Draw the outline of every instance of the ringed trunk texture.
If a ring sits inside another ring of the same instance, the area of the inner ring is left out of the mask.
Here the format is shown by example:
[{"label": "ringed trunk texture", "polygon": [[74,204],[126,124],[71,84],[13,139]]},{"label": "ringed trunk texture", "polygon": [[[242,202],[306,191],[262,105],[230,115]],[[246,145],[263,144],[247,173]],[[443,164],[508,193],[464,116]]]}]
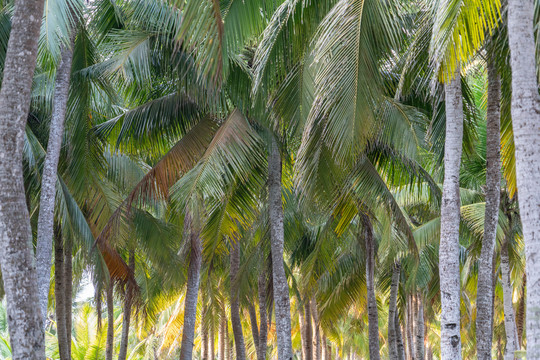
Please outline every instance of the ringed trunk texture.
[{"label": "ringed trunk texture", "polygon": [[30,105],[31,88],[36,62],[39,35],[43,12],[44,0],[17,0],[15,4],[5,61],[0,96],[0,244],[0,264],[6,299],[8,326],[13,360],[23,360],[45,359],[43,319],[39,308],[38,283],[33,251],[31,228],[24,190],[22,161],[25,127]]},{"label": "ringed trunk texture", "polygon": [[302,350],[303,356],[303,360],[313,360],[313,335],[311,323],[311,313],[309,303],[310,302],[305,300],[303,305],[301,311],[303,311],[303,316],[300,317],[302,330],[301,329]]},{"label": "ringed trunk texture", "polygon": [[65,284],[64,259],[64,252],[62,234],[58,224],[54,224],[54,234],[55,266],[54,270],[55,282],[55,295],[56,305],[55,309],[56,315],[56,323],[59,353],[60,359],[63,360],[69,360],[68,345],[68,336],[66,322],[66,318],[67,314],[66,309],[67,307],[65,294],[66,288]]},{"label": "ringed trunk texture", "polygon": [[415,354],[417,360],[423,360],[425,352],[424,345],[424,337],[425,339],[424,332],[424,312],[422,300],[421,295],[417,296],[418,306],[418,310],[416,328],[416,349]]},{"label": "ringed trunk texture", "polygon": [[293,354],[291,336],[291,323],[289,289],[283,262],[284,262],[283,254],[284,236],[283,214],[281,190],[282,165],[280,152],[276,141],[272,136],[268,165],[268,192],[272,265],[273,288],[275,309],[276,333],[278,349],[278,360],[292,360]]},{"label": "ringed trunk texture", "polygon": [[402,334],[401,327],[398,310],[396,309],[395,323],[394,324],[396,332],[397,349],[398,357],[399,360],[405,360],[405,346],[404,346]]},{"label": "ringed trunk texture", "polygon": [[[201,359],[204,360],[208,360],[208,330],[206,324],[205,318],[207,315],[208,308],[204,305],[202,310],[201,323],[200,321],[201,343]],[[202,296],[204,297],[204,291]]]},{"label": "ringed trunk texture", "polygon": [[504,316],[506,339],[506,346],[505,359],[510,360],[514,359],[514,352],[519,349],[518,336],[512,298],[513,289],[510,277],[510,268],[508,252],[508,236],[505,242],[501,247],[501,264],[500,262],[502,280],[503,294]]},{"label": "ringed trunk texture", "polygon": [[184,234],[189,234],[191,248],[189,258],[188,274],[186,291],[184,309],[184,325],[182,334],[182,338],[180,354],[180,360],[192,360],[196,320],[196,312],[200,278],[200,273],[202,261],[202,246],[199,232],[192,223],[192,217],[187,213],[184,220]]},{"label": "ringed trunk texture", "polygon": [[395,321],[397,313],[397,297],[399,282],[400,270],[400,266],[399,262],[395,262],[393,266],[390,294],[389,305],[388,328],[388,338],[389,358],[392,360],[399,359],[398,353],[397,342],[397,336],[395,324],[397,322]]},{"label": "ringed trunk texture", "polygon": [[65,284],[64,288],[65,300],[66,324],[67,343],[68,355],[68,359],[71,359],[71,345],[72,323],[72,305],[73,283],[72,261],[73,245],[73,240],[70,238],[64,238],[64,262]]},{"label": "ringed trunk texture", "polygon": [[500,80],[493,60],[488,60],[488,92],[486,142],[486,186],[485,194],[486,200],[484,230],[484,236],[479,260],[477,292],[477,316],[476,320],[477,338],[477,356],[479,360],[491,360],[493,304],[492,298],[493,266],[493,256],[495,245],[500,199]]},{"label": "ringed trunk texture", "polygon": [[210,359],[215,360],[215,344],[214,342],[215,338],[214,325],[212,321],[210,325],[210,329],[209,346],[210,344],[209,355]]},{"label": "ringed trunk texture", "polygon": [[225,328],[227,325],[227,320],[225,316],[225,312],[224,310],[220,310],[221,313],[220,320],[218,336],[218,344],[219,342],[218,351],[218,359],[220,360],[224,360],[226,359],[225,354]]},{"label": "ringed trunk texture", "polygon": [[110,277],[106,292],[106,302],[108,318],[107,321],[107,327],[106,350],[106,355],[105,360],[112,360],[113,356],[114,338],[114,303],[113,292],[114,286],[112,277],[111,279]]},{"label": "ringed trunk texture", "polygon": [[259,331],[257,321],[257,316],[255,308],[253,304],[249,302],[248,306],[248,310],[250,318],[250,322],[251,326],[252,334],[254,345],[257,351],[257,360],[260,360],[259,356],[258,347],[260,339],[259,338]]},{"label": "ringed trunk texture", "polygon": [[526,269],[528,284],[527,290],[526,323],[527,345],[527,358],[534,359],[540,358],[540,207],[540,142],[540,99],[537,82],[535,60],[535,42],[533,34],[533,23],[534,9],[533,0],[508,0],[508,33],[511,56],[512,78],[512,102],[511,111],[514,136],[517,179],[517,186],[519,190],[519,204],[522,223],[526,257]]},{"label": "ringed trunk texture", "polygon": [[231,297],[230,301],[231,305],[231,320],[233,331],[236,354],[236,360],[246,360],[245,346],[240,315],[240,306],[238,296],[238,292],[237,277],[240,265],[240,258],[239,245],[236,240],[232,240],[231,243],[230,266],[231,288]]},{"label": "ringed trunk texture", "polygon": [[[132,285],[129,281],[126,286],[126,291],[123,312],[123,316],[122,331],[120,348],[118,358],[118,360],[126,360],[127,356],[127,350],[128,346],[130,323],[131,317],[133,294],[133,290]],[[133,250],[131,250],[129,256],[129,267],[133,273],[135,269],[135,255]]]},{"label": "ringed trunk texture", "polygon": [[44,325],[46,320],[51,268],[51,256],[53,232],[54,212],[56,193],[57,171],[62,143],[69,91],[71,70],[73,54],[72,49],[75,40],[73,35],[69,47],[62,46],[60,62],[58,63],[55,84],[52,115],[42,177],[38,221],[36,255],[38,277],[40,304]]},{"label": "ringed trunk texture", "polygon": [[443,194],[441,208],[441,235],[439,251],[439,267],[441,298],[441,360],[461,360],[460,315],[460,288],[459,245],[460,200],[459,193],[459,174],[462,150],[463,126],[463,107],[459,65],[452,81],[445,84],[446,124],[446,132],[444,166],[445,170],[443,188]]},{"label": "ringed trunk texture", "polygon": [[267,344],[268,331],[267,304],[267,298],[266,294],[267,284],[266,268],[263,264],[258,280],[258,285],[259,315],[260,321],[259,342],[257,345],[257,360],[266,360]]},{"label": "ringed trunk texture", "polygon": [[380,353],[378,321],[377,305],[376,300],[374,281],[375,253],[375,248],[372,225],[368,215],[362,214],[363,235],[364,237],[366,252],[366,275],[367,297],[367,303],[369,338],[369,348],[370,360],[380,360]]},{"label": "ringed trunk texture", "polygon": [[317,298],[313,297],[310,303],[312,316],[314,325],[314,329],[313,356],[314,360],[321,360],[321,348],[320,327],[319,318],[316,299]]}]

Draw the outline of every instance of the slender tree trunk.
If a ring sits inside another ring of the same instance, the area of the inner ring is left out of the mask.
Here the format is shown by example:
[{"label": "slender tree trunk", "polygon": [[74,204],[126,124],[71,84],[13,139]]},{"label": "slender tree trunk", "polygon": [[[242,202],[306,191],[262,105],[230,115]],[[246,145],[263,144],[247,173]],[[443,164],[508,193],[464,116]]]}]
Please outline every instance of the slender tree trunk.
[{"label": "slender tree trunk", "polygon": [[36,255],[39,289],[40,305],[44,322],[46,318],[50,279],[54,212],[56,193],[57,171],[62,143],[69,91],[72,60],[73,54],[72,50],[74,41],[74,35],[68,48],[63,46],[60,59],[57,68],[53,101],[53,109],[50,127],[42,178],[38,222]]},{"label": "slender tree trunk", "polygon": [[321,355],[321,348],[320,327],[319,318],[316,299],[314,295],[310,303],[311,307],[311,313],[313,318],[314,328],[314,347],[313,356],[314,360],[322,360]]},{"label": "slender tree trunk", "polygon": [[[131,315],[133,295],[133,291],[132,284],[128,282],[126,286],[126,291],[124,304],[123,315],[122,331],[120,349],[119,351],[118,360],[126,360],[127,356]],[[129,256],[129,268],[133,273],[135,269],[135,255],[134,250],[131,250]]]},{"label": "slender tree trunk", "polygon": [[202,246],[199,232],[192,223],[191,215],[186,214],[184,221],[184,234],[189,234],[191,248],[189,258],[188,274],[185,299],[184,312],[184,325],[182,335],[182,340],[180,354],[180,360],[192,360],[196,320],[196,311],[199,288],[202,259]]},{"label": "slender tree trunk", "polygon": [[232,339],[229,338],[228,325],[226,328],[226,334],[227,352],[227,359],[229,360],[233,360],[233,343]]},{"label": "slender tree trunk", "polygon": [[230,266],[231,288],[231,321],[233,330],[236,353],[236,360],[245,360],[246,358],[244,340],[240,315],[240,306],[238,296],[238,292],[237,277],[240,265],[240,258],[239,245],[236,240],[232,240],[231,243]]},{"label": "slender tree trunk", "polygon": [[265,269],[265,265],[263,265],[258,279],[258,286],[259,308],[260,325],[259,338],[259,342],[257,345],[257,356],[258,360],[266,360],[267,345],[268,327],[267,310],[266,306],[267,306],[266,292],[267,286],[267,278]]},{"label": "slender tree trunk", "polygon": [[67,338],[68,359],[71,359],[71,345],[72,323],[72,305],[73,283],[72,258],[73,248],[73,239],[68,237],[64,239],[64,265],[65,287],[64,285],[65,303],[66,321],[65,323]]},{"label": "slender tree trunk", "polygon": [[395,262],[393,266],[390,294],[389,305],[388,330],[388,338],[389,358],[392,360],[399,359],[397,346],[397,336],[395,324],[397,322],[395,321],[397,312],[397,297],[399,282],[400,270],[400,266],[399,262]]},{"label": "slender tree trunk", "polygon": [[326,350],[327,358],[324,359],[326,360],[332,360],[332,346],[331,342],[327,342],[326,346]]},{"label": "slender tree trunk", "polygon": [[398,359],[401,360],[405,360],[405,348],[404,346],[402,334],[401,327],[398,310],[396,309],[395,323],[396,337],[397,347]]},{"label": "slender tree trunk", "polygon": [[527,279],[525,275],[523,281],[521,291],[521,295],[516,316],[516,324],[518,335],[518,342],[519,348],[523,348],[523,336],[525,324],[525,319],[526,285]]},{"label": "slender tree trunk", "polygon": [[380,360],[380,355],[379,336],[377,307],[375,291],[374,280],[375,256],[375,247],[372,224],[368,216],[362,213],[362,219],[363,233],[366,251],[366,276],[367,298],[367,303],[369,338],[369,348],[370,360]]},{"label": "slender tree trunk", "polygon": [[416,349],[415,354],[417,360],[423,360],[425,352],[424,345],[424,312],[422,298],[419,293],[417,297],[418,305],[417,317],[416,332]]},{"label": "slender tree trunk", "polygon": [[413,313],[413,303],[412,296],[409,294],[407,297],[407,340],[409,359],[415,359],[414,342],[414,333],[415,335],[414,326],[415,321]]},{"label": "slender tree trunk", "polygon": [[479,262],[477,289],[477,315],[476,319],[477,339],[477,355],[479,360],[490,360],[492,344],[492,310],[493,306],[492,297],[492,284],[493,270],[492,266],[498,220],[500,196],[500,82],[495,65],[492,58],[488,63],[488,95],[486,141],[486,158],[487,162],[485,195],[486,199],[484,234]]},{"label": "slender tree trunk", "polygon": [[249,302],[248,307],[248,311],[249,313],[251,326],[252,334],[254,345],[257,351],[257,360],[261,360],[259,356],[258,347],[260,341],[259,337],[259,333],[257,321],[257,317],[256,310],[253,304]]},{"label": "slender tree trunk", "polygon": [[303,360],[313,360],[313,349],[312,344],[313,334],[311,324],[311,314],[308,298],[304,298],[304,302],[299,312],[303,312],[303,316],[300,317],[301,321],[301,334],[302,346]]},{"label": "slender tree trunk", "polygon": [[7,307],[7,319],[13,360],[22,360],[45,359],[43,323],[39,303],[37,274],[33,254],[31,228],[24,190],[22,161],[25,127],[29,109],[31,89],[36,60],[39,34],[43,12],[43,0],[18,0],[15,4],[7,50],[5,57],[2,86],[0,92],[0,246],[0,263]]},{"label": "slender tree trunk", "polygon": [[68,345],[68,340],[66,324],[66,309],[67,305],[65,302],[65,283],[64,260],[64,252],[62,234],[58,224],[54,224],[54,236],[55,264],[54,273],[55,279],[56,321],[57,335],[60,360],[69,360]]},{"label": "slender tree trunk", "polygon": [[209,356],[211,360],[215,360],[215,336],[214,325],[213,320],[210,325],[210,332],[209,343],[210,347],[209,352]]},{"label": "slender tree trunk", "polygon": [[505,359],[508,360],[514,359],[514,352],[519,349],[518,337],[512,298],[513,290],[512,284],[510,278],[510,268],[508,252],[508,234],[507,239],[501,247],[501,263],[500,265],[501,269],[503,293],[504,317],[506,337],[506,348]]},{"label": "slender tree trunk", "polygon": [[535,42],[533,34],[533,21],[534,11],[533,0],[508,0],[508,33],[511,56],[512,78],[512,105],[511,109],[514,135],[517,181],[519,192],[519,202],[526,256],[526,269],[528,281],[527,294],[527,330],[527,359],[540,359],[540,220],[540,191],[540,125],[540,98],[538,90],[535,61]]},{"label": "slender tree trunk", "polygon": [[441,298],[441,360],[461,360],[460,315],[460,288],[459,245],[460,200],[459,191],[459,174],[462,150],[463,124],[463,107],[459,65],[452,81],[445,84],[446,124],[446,132],[444,166],[445,170],[443,188],[443,195],[441,207],[441,235],[439,251],[439,267]]},{"label": "slender tree trunk", "polygon": [[109,283],[107,287],[106,294],[107,312],[108,316],[107,325],[106,351],[106,360],[112,360],[113,356],[114,344],[114,303],[113,292],[114,286],[112,277],[110,278]]},{"label": "slender tree trunk", "polygon": [[[208,329],[206,325],[207,322],[205,318],[206,318],[208,311],[207,306],[203,305],[201,320],[200,326],[201,338],[201,360],[208,360]],[[204,296],[204,291],[203,293],[203,298]]]},{"label": "slender tree trunk", "polygon": [[224,360],[226,359],[225,354],[225,328],[227,325],[227,321],[224,310],[220,310],[221,314],[220,319],[219,331],[218,336],[219,347],[218,348],[218,359],[220,360]]},{"label": "slender tree trunk", "polygon": [[284,267],[283,249],[284,239],[283,214],[281,191],[282,165],[280,152],[276,141],[272,136],[268,166],[268,188],[269,210],[272,264],[273,285],[276,325],[276,333],[278,349],[278,360],[292,360],[293,354],[291,336],[291,325],[290,308],[289,289]]}]

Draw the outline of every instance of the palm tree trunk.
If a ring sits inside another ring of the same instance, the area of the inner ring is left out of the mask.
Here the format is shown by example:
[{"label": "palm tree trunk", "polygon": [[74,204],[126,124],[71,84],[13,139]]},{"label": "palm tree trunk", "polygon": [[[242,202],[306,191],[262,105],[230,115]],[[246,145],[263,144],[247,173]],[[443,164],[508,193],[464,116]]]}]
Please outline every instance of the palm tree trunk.
[{"label": "palm tree trunk", "polygon": [[314,328],[314,347],[313,356],[314,360],[322,360],[321,355],[321,348],[320,327],[319,318],[316,299],[314,295],[310,303],[311,307],[311,313],[313,318]]},{"label": "palm tree trunk", "polygon": [[303,312],[303,316],[301,318],[301,328],[302,326],[301,336],[302,344],[303,360],[313,360],[313,335],[311,323],[311,313],[309,303],[309,301],[305,296],[303,305],[300,311]]},{"label": "palm tree trunk", "polygon": [[418,305],[418,310],[416,328],[416,348],[415,355],[417,360],[423,360],[425,352],[424,345],[424,311],[423,307],[422,298],[419,293],[417,297]]},{"label": "palm tree trunk", "polygon": [[327,342],[326,347],[326,352],[327,358],[326,356],[325,360],[332,360],[332,344],[329,342]]},{"label": "palm tree trunk", "polygon": [[26,120],[30,105],[31,88],[36,61],[39,34],[43,12],[43,0],[18,0],[15,4],[7,50],[5,57],[2,86],[0,92],[0,158],[0,246],[1,250],[0,263],[6,300],[8,325],[13,360],[45,359],[43,319],[39,308],[38,283],[33,253],[31,228],[24,190],[22,158]]},{"label": "palm tree trunk", "polygon": [[407,328],[407,340],[409,359],[415,359],[414,338],[414,323],[415,321],[413,313],[413,305],[412,296],[409,294],[407,297],[407,324],[406,322]]},{"label": "palm tree trunk", "polygon": [[257,360],[261,360],[260,355],[258,351],[259,341],[260,343],[259,335],[259,331],[257,321],[257,316],[255,308],[253,304],[249,302],[248,307],[248,312],[249,312],[251,328],[252,332],[253,342],[256,349],[257,355]]},{"label": "palm tree trunk", "polygon": [[479,261],[477,291],[477,315],[476,319],[477,339],[477,355],[479,360],[490,360],[492,345],[492,310],[493,306],[492,299],[492,283],[493,271],[492,267],[499,210],[500,194],[500,82],[495,65],[491,57],[488,61],[488,95],[486,141],[486,158],[487,162],[486,175],[486,202],[484,228],[484,236]]},{"label": "palm tree trunk", "polygon": [[503,293],[504,317],[506,337],[506,348],[505,359],[508,360],[514,359],[514,352],[519,349],[518,337],[512,298],[513,290],[512,284],[510,278],[510,270],[508,250],[509,243],[508,242],[508,234],[505,241],[501,248],[501,261],[500,265],[501,269]]},{"label": "palm tree trunk", "polygon": [[[123,319],[121,341],[119,353],[118,360],[126,360],[128,344],[132,305],[133,295],[133,291],[132,284],[128,282],[126,286],[126,291],[124,304],[123,315]],[[129,256],[129,268],[133,273],[135,269],[135,254],[133,250],[131,250]]]},{"label": "palm tree trunk", "polygon": [[210,325],[210,332],[209,343],[210,347],[209,352],[209,356],[211,360],[215,360],[215,338],[214,325],[213,320]]},{"label": "palm tree trunk", "polygon": [[199,232],[194,226],[190,215],[186,213],[184,221],[184,236],[189,235],[191,249],[190,250],[188,272],[184,310],[184,322],[180,354],[180,360],[192,360],[196,320],[196,311],[199,288],[202,259],[202,246]]},{"label": "palm tree trunk", "polygon": [[374,280],[375,254],[375,248],[372,224],[368,216],[362,213],[362,219],[363,233],[366,251],[366,276],[367,298],[368,327],[369,335],[369,346],[370,360],[380,360],[380,355],[379,336],[377,307],[375,291]]},{"label": "palm tree trunk", "polygon": [[218,344],[219,342],[218,351],[218,359],[221,360],[226,360],[225,351],[226,338],[225,333],[225,328],[227,325],[227,320],[225,314],[225,310],[221,309],[219,329],[218,336]]},{"label": "palm tree trunk", "polygon": [[400,266],[399,262],[395,262],[393,266],[390,294],[389,305],[388,330],[388,338],[389,358],[392,360],[399,359],[397,345],[397,336],[395,324],[397,322],[395,321],[397,312],[397,297],[399,282],[400,270]]},{"label": "palm tree trunk", "polygon": [[272,265],[273,287],[275,308],[276,328],[276,333],[278,349],[278,360],[292,360],[293,354],[291,336],[291,327],[290,308],[289,289],[284,267],[283,249],[284,241],[283,213],[281,191],[282,165],[280,152],[276,141],[272,136],[268,165],[268,192]]},{"label": "palm tree trunk", "polygon": [[405,348],[404,346],[402,334],[400,321],[399,316],[398,309],[396,309],[395,323],[396,337],[397,347],[398,359],[401,360],[405,360]]},{"label": "palm tree trunk", "polygon": [[[206,305],[203,305],[203,306],[200,325],[201,339],[201,360],[208,360],[208,330],[206,324],[206,318],[208,310]],[[204,297],[204,291],[203,293],[203,299]]]},{"label": "palm tree trunk", "polygon": [[40,305],[43,319],[46,319],[51,267],[51,256],[53,232],[54,209],[56,194],[57,171],[63,136],[69,91],[72,60],[73,54],[72,50],[74,41],[73,35],[69,47],[63,46],[57,69],[53,102],[53,108],[46,154],[43,167],[38,222],[36,255],[39,289]]},{"label": "palm tree trunk", "polygon": [[268,325],[267,313],[266,309],[267,303],[266,295],[267,283],[266,268],[264,262],[258,278],[258,286],[259,308],[260,327],[259,336],[259,342],[257,345],[257,360],[265,360],[266,358],[267,347]]},{"label": "palm tree trunk", "polygon": [[112,360],[113,356],[114,340],[114,307],[113,290],[114,286],[112,277],[110,278],[106,293],[107,314],[108,314],[107,328],[106,349],[106,355],[105,360]]},{"label": "palm tree trunk", "polygon": [[518,308],[516,316],[516,325],[518,336],[518,341],[519,349],[523,347],[523,339],[525,323],[525,309],[526,287],[527,279],[525,275],[522,283],[521,292]]},{"label": "palm tree trunk", "polygon": [[239,245],[236,240],[232,240],[231,243],[230,266],[231,290],[231,321],[233,330],[236,353],[236,360],[245,360],[246,358],[244,340],[240,315],[240,307],[238,295],[238,290],[237,277],[240,265],[240,258]]},{"label": "palm tree trunk", "polygon": [[533,33],[533,23],[534,9],[533,0],[508,0],[508,33],[511,56],[512,78],[512,105],[511,110],[514,136],[517,179],[517,184],[519,191],[519,200],[520,214],[522,222],[526,256],[526,268],[528,281],[526,314],[527,324],[527,358],[534,359],[540,358],[540,220],[540,194],[538,190],[540,186],[540,132],[538,127],[540,123],[540,99],[536,77],[535,44]]},{"label": "palm tree trunk", "polygon": [[67,338],[67,343],[68,359],[71,359],[71,345],[72,323],[72,305],[73,283],[72,259],[73,245],[73,239],[69,237],[64,239],[64,272],[65,284],[64,288],[66,321],[65,323]]},{"label": "palm tree trunk", "polygon": [[461,360],[460,315],[460,294],[459,239],[460,204],[459,189],[459,173],[462,150],[463,124],[463,107],[459,65],[452,81],[445,84],[446,126],[446,138],[445,143],[443,197],[441,207],[441,224],[440,229],[441,235],[439,251],[439,266],[441,297],[441,360]]},{"label": "palm tree trunk", "polygon": [[65,302],[66,299],[64,294],[66,290],[65,285],[64,258],[63,240],[60,228],[58,224],[54,224],[54,238],[55,262],[54,275],[55,279],[56,321],[57,335],[60,360],[70,360],[67,347],[68,337],[66,323],[66,309],[67,305]]}]

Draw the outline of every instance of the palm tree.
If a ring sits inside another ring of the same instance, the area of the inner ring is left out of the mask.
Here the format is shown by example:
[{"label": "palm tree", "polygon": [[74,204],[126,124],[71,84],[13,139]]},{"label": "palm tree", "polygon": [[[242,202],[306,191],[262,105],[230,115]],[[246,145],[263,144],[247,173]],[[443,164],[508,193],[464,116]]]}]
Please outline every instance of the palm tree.
[{"label": "palm tree", "polygon": [[539,243],[540,223],[538,222],[540,197],[537,191],[539,185],[540,161],[540,143],[539,132],[535,130],[540,122],[540,98],[537,91],[538,87],[535,68],[535,56],[533,30],[533,1],[522,1],[508,0],[508,36],[511,55],[512,79],[512,117],[515,141],[517,182],[520,200],[520,207],[526,248],[528,289],[527,294],[527,357],[534,358],[540,356],[540,293],[538,263],[536,259],[540,247]]},{"label": "palm tree", "polygon": [[8,306],[8,320],[13,359],[44,359],[44,336],[36,289],[38,284],[31,246],[29,215],[24,194],[22,158],[25,125],[30,103],[30,93],[36,61],[40,26],[43,13],[43,1],[31,1],[21,0],[16,3],[4,65],[2,85],[0,92],[0,105],[2,109],[0,117],[0,130],[3,135],[0,141],[0,191],[1,245],[5,251],[1,261],[2,275]]}]

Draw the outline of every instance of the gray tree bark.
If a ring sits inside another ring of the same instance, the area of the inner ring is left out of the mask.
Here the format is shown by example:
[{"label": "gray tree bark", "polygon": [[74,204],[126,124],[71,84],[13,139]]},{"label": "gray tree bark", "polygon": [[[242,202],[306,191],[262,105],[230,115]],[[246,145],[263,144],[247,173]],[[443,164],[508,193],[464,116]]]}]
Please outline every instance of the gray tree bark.
[{"label": "gray tree bark", "polygon": [[[123,314],[122,331],[120,348],[118,358],[118,360],[126,360],[127,356],[128,343],[129,339],[129,333],[131,316],[133,295],[133,291],[132,284],[128,282],[126,286],[126,291],[124,303]],[[133,273],[135,269],[135,255],[134,250],[131,250],[129,254],[129,268]]]},{"label": "gray tree bark", "polygon": [[378,316],[374,280],[375,256],[375,242],[371,221],[366,213],[361,215],[366,252],[366,276],[367,298],[368,327],[369,337],[369,346],[370,360],[380,360],[379,330],[378,325]]},{"label": "gray tree bark", "polygon": [[56,306],[55,305],[57,336],[60,360],[69,360],[68,343],[68,338],[66,322],[67,308],[65,293],[66,289],[65,282],[64,255],[64,251],[62,235],[59,225],[55,223],[54,228],[54,234],[55,266],[54,270],[55,282],[55,294]]},{"label": "gray tree bark", "polygon": [[114,286],[112,277],[111,279],[110,277],[106,292],[106,302],[108,318],[107,323],[106,351],[106,355],[105,360],[112,360],[113,356],[114,344],[114,303],[113,292]]},{"label": "gray tree bark", "polygon": [[268,162],[268,191],[271,245],[272,269],[276,326],[276,333],[278,349],[278,360],[292,360],[293,354],[291,336],[291,329],[290,306],[289,289],[284,267],[283,249],[284,239],[283,214],[281,191],[281,187],[282,165],[280,152],[276,140],[272,137]]},{"label": "gray tree bark", "polygon": [[302,346],[303,360],[313,360],[313,334],[311,320],[311,313],[310,308],[309,301],[305,296],[301,311],[303,311],[303,316],[301,316],[301,334]]},{"label": "gray tree bark", "polygon": [[191,249],[190,250],[187,282],[184,309],[184,322],[180,354],[180,360],[192,360],[196,320],[196,312],[200,278],[200,273],[202,261],[202,246],[199,231],[195,228],[190,214],[186,213],[184,221],[184,236],[189,235]]},{"label": "gray tree bark", "polygon": [[392,360],[399,359],[398,352],[397,336],[395,324],[397,322],[395,321],[397,313],[397,297],[399,282],[400,270],[400,266],[399,262],[395,262],[393,266],[390,294],[389,305],[388,328],[388,338],[389,358]]},{"label": "gray tree bark", "polygon": [[460,315],[460,288],[459,245],[460,200],[459,191],[459,174],[462,150],[463,126],[463,108],[459,66],[451,82],[445,84],[446,122],[446,136],[445,145],[443,194],[441,208],[441,224],[440,229],[441,235],[439,251],[439,267],[441,298],[441,360],[461,360]]},{"label": "gray tree bark", "polygon": [[517,185],[519,193],[519,204],[522,223],[526,257],[526,268],[528,284],[527,291],[527,304],[526,308],[527,358],[532,359],[540,359],[540,220],[540,171],[540,99],[537,82],[535,60],[535,42],[533,34],[533,23],[534,9],[533,0],[508,0],[508,33],[511,56],[512,78],[512,103],[511,110],[514,136],[517,180]]},{"label": "gray tree bark", "polygon": [[73,283],[72,261],[73,245],[73,240],[68,237],[64,239],[64,259],[65,287],[64,285],[66,321],[65,324],[67,337],[67,341],[68,359],[71,359],[71,345],[72,323],[72,305]]},{"label": "gray tree bark", "polygon": [[225,328],[227,325],[227,321],[226,317],[225,312],[222,308],[220,311],[220,322],[218,336],[218,344],[219,342],[218,351],[218,359],[220,360],[224,360],[226,359],[225,354],[225,343],[226,339],[225,332]]},{"label": "gray tree bark", "polygon": [[248,312],[250,317],[250,321],[254,345],[256,349],[257,356],[257,360],[261,360],[260,357],[258,349],[260,341],[259,336],[259,331],[257,321],[257,317],[256,310],[253,304],[249,302],[248,307]]},{"label": "gray tree bark", "polygon": [[43,12],[43,0],[17,0],[15,5],[3,72],[3,78],[0,94],[0,156],[0,249],[0,263],[6,300],[9,332],[13,360],[22,360],[45,359],[43,322],[39,307],[38,284],[33,252],[31,228],[24,190],[22,158],[26,120],[28,115],[32,82],[36,61],[40,28]]},{"label": "gray tree bark", "polygon": [[415,354],[417,360],[423,360],[425,352],[424,345],[424,312],[422,298],[419,293],[417,297],[418,304],[418,308],[416,328],[416,344],[415,348],[416,348]]},{"label": "gray tree bark", "polygon": [[240,265],[240,258],[239,245],[235,240],[231,240],[230,269],[231,293],[231,297],[230,301],[231,305],[231,320],[233,331],[236,353],[236,360],[246,360],[245,346],[240,315],[240,306],[238,296],[238,290],[237,277]]},{"label": "gray tree bark", "polygon": [[215,346],[214,342],[215,338],[214,325],[213,320],[210,325],[210,329],[209,344],[210,345],[209,354],[210,359],[215,360]]},{"label": "gray tree bark", "polygon": [[484,236],[479,261],[477,291],[477,316],[476,320],[477,338],[477,355],[479,360],[490,360],[492,345],[492,310],[493,306],[492,297],[493,255],[495,247],[496,235],[498,220],[500,197],[500,81],[493,59],[488,59],[488,78],[487,120],[486,139],[486,181],[485,194],[486,202],[484,228]]},{"label": "gray tree bark", "polygon": [[36,255],[39,289],[40,305],[45,326],[47,312],[51,267],[51,258],[53,231],[54,210],[56,194],[57,171],[62,143],[67,106],[73,53],[74,36],[71,36],[71,42],[69,47],[63,47],[61,51],[61,57],[57,67],[53,103],[53,107],[46,153],[43,168],[38,221]]},{"label": "gray tree bark", "polygon": [[[208,360],[208,330],[206,324],[206,318],[208,310],[206,305],[203,305],[200,327],[201,339],[201,360]],[[204,297],[204,290],[203,292],[203,299]]]},{"label": "gray tree bark", "polygon": [[314,360],[322,360],[321,355],[321,348],[320,327],[319,318],[316,299],[314,295],[310,302],[311,310],[314,326],[314,340],[313,347],[314,345],[313,356]]},{"label": "gray tree bark", "polygon": [[401,360],[405,360],[405,346],[404,346],[402,334],[401,327],[398,310],[396,309],[395,323],[396,337],[397,347],[398,359]]},{"label": "gray tree bark", "polygon": [[510,278],[510,267],[508,251],[508,234],[505,241],[501,247],[501,264],[500,262],[503,292],[504,317],[506,337],[506,345],[505,360],[510,360],[514,359],[514,352],[519,349],[518,337],[514,311],[512,298],[513,290],[512,284]]},{"label": "gray tree bark", "polygon": [[265,360],[267,351],[268,324],[267,311],[267,297],[266,293],[267,283],[267,277],[264,262],[258,278],[258,289],[259,311],[260,325],[259,338],[259,342],[257,346],[257,360]]}]

